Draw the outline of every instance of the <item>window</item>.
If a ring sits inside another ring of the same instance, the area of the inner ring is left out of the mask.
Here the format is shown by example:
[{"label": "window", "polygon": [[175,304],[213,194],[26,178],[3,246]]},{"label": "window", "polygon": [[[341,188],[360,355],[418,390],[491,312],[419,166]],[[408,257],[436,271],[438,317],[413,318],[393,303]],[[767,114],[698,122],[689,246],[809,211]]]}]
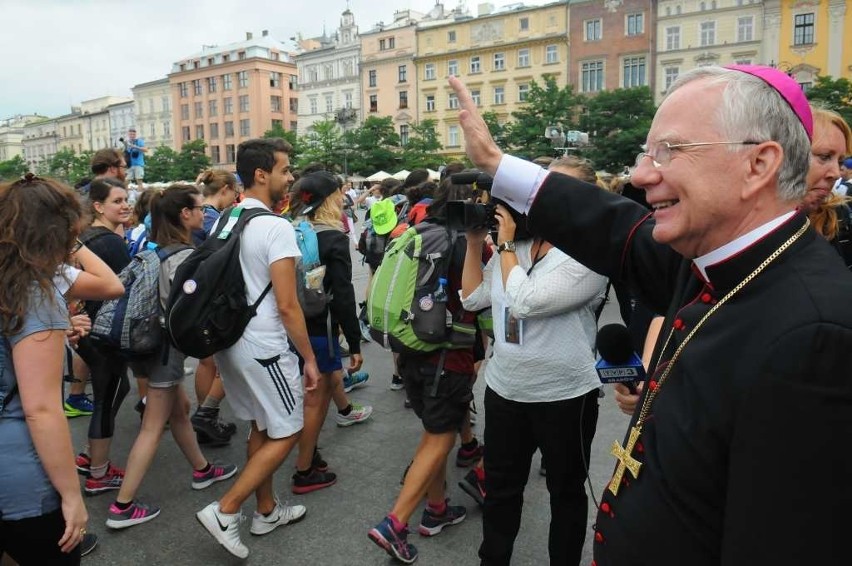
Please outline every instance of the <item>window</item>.
[{"label": "window", "polygon": [[239,95],[239,110],[241,113],[249,111],[249,95]]},{"label": "window", "polygon": [[523,102],[527,101],[529,95],[530,89],[530,85],[526,83],[518,84],[518,102]]},{"label": "window", "polygon": [[646,69],[646,64],[644,55],[637,57],[628,57],[623,60],[623,88],[631,88],[645,85]]},{"label": "window", "polygon": [[332,64],[326,64],[323,68],[324,72],[324,76],[326,80],[330,80],[334,78],[334,65]]},{"label": "window", "polygon": [[530,67],[530,51],[528,48],[518,49],[518,67]]},{"label": "window", "polygon": [[481,61],[480,56],[474,56],[470,58],[470,74],[481,73]]},{"label": "window", "polygon": [[679,26],[674,26],[665,28],[666,42],[666,50],[675,50],[680,49],[680,31],[681,31]]},{"label": "window", "polygon": [[496,105],[500,105],[505,103],[505,88],[502,86],[495,86],[493,92],[493,103]]},{"label": "window", "polygon": [[248,71],[241,71],[237,73],[238,78],[238,82],[239,88],[246,88],[248,85]]},{"label": "window", "polygon": [[806,45],[814,43],[814,13],[804,13],[794,15],[794,45]]},{"label": "window", "polygon": [[248,137],[251,135],[250,130],[250,119],[240,119],[240,135],[243,137]]},{"label": "window", "polygon": [[547,45],[545,48],[545,63],[548,64],[558,63],[559,58],[558,55],[558,45]]},{"label": "window", "polygon": [[427,63],[424,67],[424,80],[434,80],[436,77],[436,71],[434,63]]},{"label": "window", "polygon": [[208,116],[213,117],[217,116],[218,110],[218,104],[217,106],[218,101],[215,99],[213,99],[209,101],[208,108]]},{"label": "window", "polygon": [[223,90],[231,90],[232,88],[232,78],[231,74],[226,74],[222,76],[223,82]]},{"label": "window", "polygon": [[598,41],[602,39],[602,34],[601,19],[595,19],[593,20],[587,20],[585,23],[585,41]]},{"label": "window", "polygon": [[197,80],[193,80],[193,90],[195,95],[198,96],[202,95],[202,81],[199,79],[195,79]]},{"label": "window", "polygon": [[644,33],[644,13],[639,13],[637,14],[628,14],[627,18],[626,35],[631,36],[639,35]]},{"label": "window", "polygon": [[223,114],[225,115],[229,115],[233,113],[232,97],[227,97],[223,99]]},{"label": "window", "polygon": [[459,107],[459,101],[457,95],[454,93],[449,93],[448,98],[448,108],[451,109],[458,109]]},{"label": "window", "polygon": [[493,70],[497,71],[498,70],[505,70],[505,54],[501,52],[502,53],[495,53],[493,56]]},{"label": "window", "polygon": [[454,76],[458,76],[458,61],[456,60],[449,60],[448,63],[448,75]]},{"label": "window", "polygon": [[315,65],[308,67],[307,71],[308,73],[308,81],[310,82],[314,82],[318,81],[319,73],[317,68]]},{"label": "window", "polygon": [[377,102],[377,95],[370,95],[369,100],[370,107],[369,110],[371,112],[376,112],[378,111]]},{"label": "window", "polygon": [[207,79],[207,83],[208,93],[215,93],[217,90],[217,78],[215,77],[208,77]]},{"label": "window", "polygon": [[701,11],[705,11],[706,9],[706,2],[702,1],[699,4],[699,10]]},{"label": "window", "polygon": [[316,97],[314,96],[309,98],[310,112],[310,114],[317,114],[318,112],[318,102]]},{"label": "window", "polygon": [[325,107],[325,113],[329,113],[333,112],[334,108],[333,99],[333,95],[331,94],[326,94],[324,95]]},{"label": "window", "polygon": [[481,105],[481,97],[480,90],[476,89],[477,90],[472,90],[470,91],[471,97],[474,103],[477,107]]},{"label": "window", "polygon": [[402,109],[408,108],[408,92],[406,91],[400,91],[399,94],[399,108]]},{"label": "window", "polygon": [[272,95],[270,98],[270,108],[272,112],[280,112],[281,110],[282,96],[276,96]]},{"label": "window", "polygon": [[459,136],[459,126],[455,125],[450,125],[447,130],[448,134],[448,140],[447,147],[457,147],[460,145]]},{"label": "window", "polygon": [[298,112],[298,98],[290,98],[289,101],[289,105],[291,113],[297,114]]},{"label": "window", "polygon": [[187,142],[191,140],[190,133],[190,127],[188,126],[183,126],[182,129],[182,140],[183,142]]},{"label": "window", "polygon": [[380,39],[379,42],[379,50],[381,50],[382,51],[387,49],[387,46],[386,39]]},{"label": "window", "polygon": [[680,5],[676,5],[675,9],[675,13],[676,15],[680,15],[681,13],[681,7]]},{"label": "window", "polygon": [[521,17],[519,20],[519,30],[522,31],[528,31],[529,29],[529,18],[527,17]]},{"label": "window", "polygon": [[345,91],[344,94],[344,107],[347,108],[352,108],[353,102],[353,93],[350,91]]},{"label": "window", "polygon": [[244,51],[240,51],[239,53],[238,51],[238,60],[242,60],[246,59],[246,54]]},{"label": "window", "polygon": [[748,16],[746,17],[739,17],[737,20],[737,41],[742,42],[753,41],[753,24],[754,20],[753,16]]},{"label": "window", "polygon": [[407,65],[399,65],[398,68],[398,82],[403,83],[407,82]]},{"label": "window", "polygon": [[376,87],[377,85],[377,71],[375,70],[370,70],[368,73],[368,86],[371,87]]},{"label": "window", "polygon": [[[211,158],[212,163],[217,163],[215,164],[221,163],[220,146],[214,145],[215,146],[210,146]],[[212,139],[212,134],[211,137]]]},{"label": "window", "polygon": [[271,128],[274,129],[282,128],[283,130],[283,120],[273,119],[271,121]]},{"label": "window", "polygon": [[166,138],[170,138],[171,136],[170,129],[171,123],[170,121],[167,121],[163,122],[163,129],[164,137]]},{"label": "window", "polygon": [[210,139],[218,139],[219,137],[219,124],[214,122],[209,124],[209,127]]},{"label": "window", "polygon": [[231,163],[235,162],[236,155],[235,146],[234,144],[228,144],[224,147],[226,148],[225,154],[226,152],[226,159],[227,163]]},{"label": "window", "polygon": [[388,40],[388,49],[394,49],[395,47],[395,37],[389,37]]},{"label": "window", "polygon": [[406,124],[400,125],[399,135],[400,137],[400,144],[403,146],[407,145],[409,138],[409,126]]},{"label": "window", "polygon": [[224,123],[225,137],[233,137],[234,135],[234,126],[232,121],[226,121]]},{"label": "window", "polygon": [[664,71],[665,90],[667,91],[679,76],[679,67],[666,67]]},{"label": "window", "polygon": [[203,117],[203,102],[201,101],[196,101],[194,104],[194,118],[198,119]]},{"label": "window", "polygon": [[155,123],[154,125],[153,123],[149,125],[149,138],[155,138],[156,136],[156,130]]},{"label": "window", "polygon": [[187,104],[182,104],[181,107],[181,119],[184,120],[188,120],[190,116],[189,113],[189,105]]},{"label": "window", "polygon": [[456,32],[457,31],[453,30],[447,32],[447,39],[448,43],[455,43],[456,41]]},{"label": "window", "polygon": [[703,48],[703,46],[709,46],[715,44],[715,35],[716,21],[711,21],[709,22],[702,22],[700,25],[700,44]]},{"label": "window", "polygon": [[603,61],[591,61],[582,63],[581,70],[581,92],[597,92],[603,90],[604,72],[604,66]]},{"label": "window", "polygon": [[281,84],[281,80],[282,74],[278,72],[270,72],[270,86],[274,88],[280,88]]},{"label": "window", "polygon": [[665,15],[667,16],[671,16],[672,12],[671,13],[671,8],[670,6],[666,6],[665,11]]},{"label": "window", "polygon": [[196,139],[204,139],[204,126],[202,125],[196,125],[195,128],[195,135]]},{"label": "window", "polygon": [[427,112],[431,112],[435,111],[435,96],[433,95],[426,95],[425,100],[425,107]]},{"label": "window", "polygon": [[183,82],[182,82],[180,83],[179,84],[179,88],[180,98],[184,98],[188,96],[188,90],[187,83]]},{"label": "window", "polygon": [[165,96],[161,98],[161,104],[163,113],[164,112],[168,112],[170,109],[170,98],[166,96]]}]

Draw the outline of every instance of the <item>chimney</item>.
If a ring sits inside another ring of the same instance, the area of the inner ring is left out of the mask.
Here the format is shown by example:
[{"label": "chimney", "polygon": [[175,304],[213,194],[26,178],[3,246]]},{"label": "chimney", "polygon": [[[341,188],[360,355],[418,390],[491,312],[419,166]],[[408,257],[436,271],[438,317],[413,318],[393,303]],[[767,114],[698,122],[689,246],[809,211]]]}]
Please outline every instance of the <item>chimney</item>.
[{"label": "chimney", "polygon": [[263,37],[267,37],[268,35],[268,30],[262,30],[262,35]]},{"label": "chimney", "polygon": [[253,39],[253,35],[252,32],[246,32],[246,40],[250,40]]}]

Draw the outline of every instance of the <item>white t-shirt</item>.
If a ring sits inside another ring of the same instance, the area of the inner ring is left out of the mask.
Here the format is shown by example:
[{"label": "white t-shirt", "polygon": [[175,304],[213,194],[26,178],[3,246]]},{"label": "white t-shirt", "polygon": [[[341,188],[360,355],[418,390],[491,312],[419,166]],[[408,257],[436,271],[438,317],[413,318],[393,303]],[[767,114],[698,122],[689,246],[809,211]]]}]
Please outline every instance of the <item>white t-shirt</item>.
[{"label": "white t-shirt", "polygon": [[65,263],[59,265],[53,279],[54,286],[60,294],[64,297],[76,281],[81,271],[82,270]]},{"label": "white t-shirt", "polygon": [[[270,266],[279,259],[301,256],[296,240],[294,227],[283,217],[261,216],[253,219],[247,224],[241,236],[240,249],[240,259],[243,276],[247,287],[246,297],[249,304],[253,304],[270,282]],[[287,334],[277,308],[273,290],[270,290],[258,308],[257,315],[250,320],[241,338],[269,352],[283,352],[288,349]],[[263,208],[270,210],[260,200],[247,198],[240,204],[245,208]]]}]

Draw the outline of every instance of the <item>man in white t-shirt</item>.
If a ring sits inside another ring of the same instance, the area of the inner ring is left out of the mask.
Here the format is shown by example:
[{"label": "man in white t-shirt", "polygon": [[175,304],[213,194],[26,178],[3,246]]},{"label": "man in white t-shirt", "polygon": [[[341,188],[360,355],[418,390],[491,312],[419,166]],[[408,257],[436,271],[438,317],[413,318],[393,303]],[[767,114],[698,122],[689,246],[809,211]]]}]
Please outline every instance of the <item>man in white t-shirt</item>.
[{"label": "man in white t-shirt", "polygon": [[[287,506],[277,501],[273,489],[273,475],[297,443],[303,424],[303,389],[296,356],[289,350],[288,337],[304,360],[304,390],[315,389],[319,373],[296,293],[295,259],[300,256],[293,227],[285,219],[264,215],[251,219],[242,232],[240,246],[240,259],[249,304],[253,303],[271,282],[272,287],[236,344],[215,356],[230,404],[238,418],[251,421],[247,462],[242,473],[226,494],[197,513],[197,518],[213,537],[231,553],[240,558],[246,558],[250,552],[240,539],[240,506],[252,493],[256,493],[257,503],[250,530],[253,535],[261,535],[304,517],[305,506]],[[271,208],[272,204],[283,198],[293,180],[289,159],[292,147],[282,139],[253,139],[240,144],[237,155],[237,170],[245,186],[244,208]]]}]

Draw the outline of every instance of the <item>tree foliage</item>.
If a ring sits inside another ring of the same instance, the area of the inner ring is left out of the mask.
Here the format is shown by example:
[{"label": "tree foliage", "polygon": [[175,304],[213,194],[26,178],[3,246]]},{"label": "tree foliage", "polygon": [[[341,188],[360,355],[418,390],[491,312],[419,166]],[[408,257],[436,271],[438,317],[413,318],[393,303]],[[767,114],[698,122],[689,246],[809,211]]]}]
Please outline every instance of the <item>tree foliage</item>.
[{"label": "tree foliage", "polygon": [[18,179],[27,173],[29,169],[28,165],[21,155],[15,155],[12,159],[0,162],[0,180],[10,181]]},{"label": "tree foliage", "polygon": [[399,152],[400,139],[396,131],[391,117],[385,117],[369,116],[360,127],[348,132],[341,147],[341,152],[345,152],[344,160],[338,163],[347,163],[348,172],[353,172],[370,174],[379,170],[395,170],[400,168],[401,156]]},{"label": "tree foliage", "polygon": [[262,137],[267,139],[272,138],[280,138],[285,140],[293,147],[293,151],[290,156],[291,163],[296,161],[300,152],[301,140],[295,131],[289,130],[285,130],[281,124],[275,124],[272,128],[264,133]]},{"label": "tree foliage", "polygon": [[835,79],[830,76],[818,76],[814,85],[810,87],[806,93],[807,98],[841,114],[847,123],[852,124],[852,83],[849,79],[843,78]]},{"label": "tree foliage", "polygon": [[313,163],[322,163],[326,169],[333,170],[338,152],[343,140],[343,134],[334,120],[322,120],[314,123],[308,129],[308,133],[300,139],[301,152],[297,161],[297,167],[302,168]]},{"label": "tree foliage", "polygon": [[436,127],[438,123],[433,119],[428,119],[416,124],[410,124],[410,133],[408,141],[402,149],[400,167],[409,170],[420,168],[428,168],[437,169],[444,161],[437,152],[443,147],[439,140]]},{"label": "tree foliage", "polygon": [[648,87],[639,87],[601,92],[587,100],[586,109],[580,120],[580,130],[588,132],[592,147],[582,151],[583,155],[592,159],[597,169],[604,169],[612,173],[619,173],[624,166],[632,164],[641,145],[645,142],[655,111],[652,93]]},{"label": "tree foliage", "polygon": [[543,136],[548,125],[560,125],[565,130],[575,129],[577,122],[577,111],[583,98],[574,93],[572,84],[559,89],[555,78],[549,75],[543,75],[543,87],[535,81],[531,82],[527,98],[521,109],[512,113],[513,121],[509,124],[506,139],[511,141],[509,149],[521,155],[532,157],[553,154],[552,143]]},{"label": "tree foliage", "polygon": [[160,182],[193,181],[202,170],[210,167],[211,161],[205,152],[206,144],[203,140],[194,140],[184,144],[180,152],[165,146],[158,147],[146,157],[145,178],[146,182]]},{"label": "tree foliage", "polygon": [[90,165],[92,157],[94,152],[87,150],[77,155],[73,149],[65,148],[60,150],[48,159],[41,163],[38,172],[43,175],[56,178],[72,185],[84,178],[92,177]]}]

